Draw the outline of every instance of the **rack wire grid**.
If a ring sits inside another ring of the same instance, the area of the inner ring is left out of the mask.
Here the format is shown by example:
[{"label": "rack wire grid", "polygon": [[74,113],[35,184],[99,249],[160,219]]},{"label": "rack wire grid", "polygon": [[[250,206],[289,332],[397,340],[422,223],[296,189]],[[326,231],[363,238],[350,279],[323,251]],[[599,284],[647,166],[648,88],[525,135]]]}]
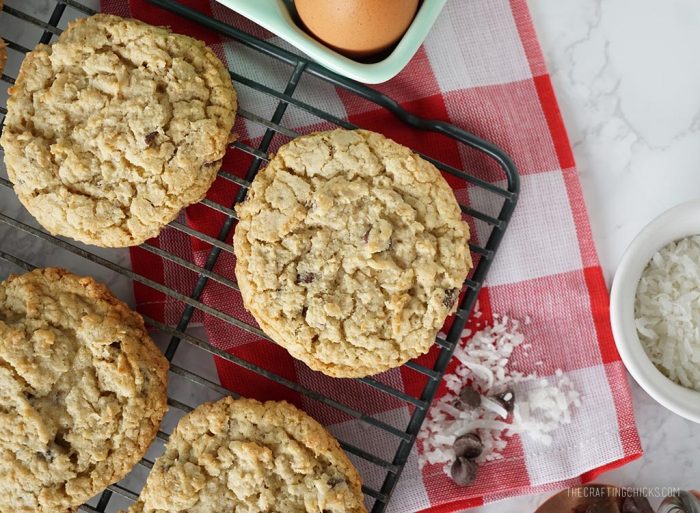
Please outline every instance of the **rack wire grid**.
[{"label": "rack wire grid", "polygon": [[[375,376],[359,380],[366,389],[368,405],[377,395],[386,394],[406,405],[411,413],[407,425],[397,426],[327,395],[327,391],[308,388],[212,346],[191,321],[197,310],[261,336],[260,329],[202,302],[202,294],[210,280],[226,285],[237,295],[237,284],[219,275],[213,268],[222,252],[233,252],[226,241],[236,221],[233,205],[244,198],[244,192],[226,205],[203,199],[204,206],[226,215],[217,237],[206,236],[178,219],[166,228],[200,240],[210,251],[203,267],[148,243],[141,246],[181,270],[196,273],[194,289],[182,293],[130,269],[128,251],[98,249],[53,236],[39,227],[17,201],[4,168],[0,177],[0,255],[2,276],[14,270],[69,262],[69,266],[107,282],[120,297],[131,297],[133,282],[168,295],[181,306],[178,323],[167,324],[149,317],[144,318],[171,364],[170,410],[150,451],[130,475],[81,507],[84,512],[119,511],[135,499],[155,459],[179,417],[197,405],[185,403],[193,397],[214,399],[233,392],[226,389],[201,364],[202,358],[219,357],[238,367],[255,373],[383,432],[396,442],[390,459],[340,439],[341,446],[356,460],[363,460],[381,471],[381,479],[363,486],[369,508],[376,513],[384,511],[410,454],[419,431],[504,234],[518,199],[519,179],[514,164],[500,149],[448,123],[420,118],[401,108],[395,101],[377,91],[333,73],[300,56],[192,10],[173,0],[150,0],[155,4],[219,32],[253,55],[253,59],[274,61],[286,76],[282,82],[264,83],[235,69],[230,72],[241,99],[248,98],[238,113],[249,125],[257,126],[262,135],[256,148],[238,141],[231,144],[235,151],[253,156],[245,181],[222,168],[218,176],[238,185],[245,191],[258,169],[268,160],[269,149],[299,134],[284,126],[285,115],[292,109],[341,127],[356,128],[352,124],[304,100],[303,88],[323,83],[363,99],[395,114],[397,123],[403,123],[422,133],[431,131],[457,142],[466,158],[471,156],[475,169],[484,169],[484,161],[491,164],[488,180],[423,155],[445,173],[488,198],[481,209],[460,202],[465,217],[476,230],[483,245],[469,244],[475,265],[465,283],[463,298],[447,335],[438,335],[435,364],[430,367],[411,361],[404,366],[425,381],[419,393],[410,395]],[[71,19],[94,14],[98,0],[58,0],[47,13],[28,13],[31,2],[6,0],[1,25],[10,52],[7,73],[18,70],[22,57],[35,42],[50,43]],[[266,113],[254,113],[256,96],[274,104]],[[6,94],[3,87],[0,111],[4,122]],[[3,74],[1,80],[9,85],[15,82],[11,75]],[[493,168],[500,174],[495,181]]]}]

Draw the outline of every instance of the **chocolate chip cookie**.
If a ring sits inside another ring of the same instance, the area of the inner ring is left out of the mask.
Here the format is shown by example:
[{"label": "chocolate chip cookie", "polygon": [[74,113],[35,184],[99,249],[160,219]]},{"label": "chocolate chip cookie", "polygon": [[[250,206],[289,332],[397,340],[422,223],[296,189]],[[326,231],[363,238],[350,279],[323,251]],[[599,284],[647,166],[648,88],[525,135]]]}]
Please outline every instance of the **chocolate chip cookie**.
[{"label": "chocolate chip cookie", "polygon": [[426,352],[449,313],[455,310],[460,289],[472,264],[468,247],[469,230],[452,190],[436,168],[409,149],[375,132],[341,129],[299,137],[280,148],[267,167],[256,176],[245,201],[236,208],[240,219],[235,232],[236,274],[245,305],[268,335],[312,368],[335,377],[362,377],[390,369]]},{"label": "chocolate chip cookie", "polygon": [[366,513],[359,476],[334,438],[315,420],[288,403],[271,401],[263,403],[254,400],[226,397],[214,403],[206,403],[198,407],[181,420],[166,445],[165,452],[156,462],[136,503],[129,509],[129,513],[212,513],[277,511],[292,513],[320,512],[333,513]]},{"label": "chocolate chip cookie", "polygon": [[72,22],[53,45],[38,45],[23,61],[16,83],[10,88],[2,142],[9,177],[20,200],[41,225],[51,232],[98,246],[119,247],[136,245],[155,235],[187,205],[201,200],[215,178],[229,141],[236,110],[236,96],[228,71],[210,49],[195,39],[134,20],[101,14]]},{"label": "chocolate chip cookie", "polygon": [[0,284],[0,469],[0,511],[19,513],[61,513],[73,511],[108,485],[122,479],[144,454],[155,435],[167,407],[166,386],[168,364],[145,330],[142,318],[113,296],[106,287],[87,277],[79,277],[59,269],[40,269],[23,275],[11,277]]}]

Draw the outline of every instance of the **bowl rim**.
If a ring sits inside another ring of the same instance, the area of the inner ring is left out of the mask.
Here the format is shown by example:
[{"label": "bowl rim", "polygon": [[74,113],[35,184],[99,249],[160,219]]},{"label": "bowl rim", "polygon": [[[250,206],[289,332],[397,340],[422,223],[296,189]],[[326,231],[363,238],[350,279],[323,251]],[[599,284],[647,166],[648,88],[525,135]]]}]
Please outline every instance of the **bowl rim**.
[{"label": "bowl rim", "polygon": [[647,355],[637,334],[634,320],[634,300],[641,274],[654,254],[670,243],[694,235],[700,235],[700,198],[675,206],[661,214],[643,228],[626,249],[616,271],[611,289],[610,302],[610,318],[613,335],[619,353],[630,374],[645,391],[656,401],[671,411],[693,422],[700,423],[700,392],[682,386],[669,379],[653,364]]},{"label": "bowl rim", "polygon": [[437,0],[423,1],[408,28],[389,55],[381,61],[370,63],[363,63],[343,55],[324,45],[309,35],[293,21],[284,0],[277,0],[269,3],[258,0],[216,0],[221,4],[250,19],[289,43],[326,68],[352,79],[369,84],[377,84],[387,81],[395,76],[409,63],[424,41],[448,0]]}]

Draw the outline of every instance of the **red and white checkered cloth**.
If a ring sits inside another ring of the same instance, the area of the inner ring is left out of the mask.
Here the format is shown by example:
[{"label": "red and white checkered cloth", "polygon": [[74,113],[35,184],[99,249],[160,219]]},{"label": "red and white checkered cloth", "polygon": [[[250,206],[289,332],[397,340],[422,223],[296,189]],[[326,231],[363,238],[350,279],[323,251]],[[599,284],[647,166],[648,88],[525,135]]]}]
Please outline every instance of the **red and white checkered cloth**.
[{"label": "red and white checkered cloth", "polygon": [[[521,353],[515,362],[520,370],[533,371],[540,360],[546,363],[536,369],[543,376],[561,367],[583,394],[583,406],[576,411],[572,423],[556,431],[554,443],[548,448],[524,437],[512,438],[502,460],[483,465],[476,483],[466,489],[455,486],[436,465],[419,469],[415,450],[409,459],[388,510],[395,511],[453,511],[519,494],[552,489],[592,480],[602,472],[636,458],[642,454],[624,368],[615,349],[608,319],[608,295],[593,243],[573,156],[525,0],[450,1],[421,49],[401,75],[378,87],[417,115],[449,121],[501,146],[514,160],[522,176],[522,194],[512,222],[480,297],[482,321],[495,312],[534,319],[525,334],[532,346],[527,356]],[[366,384],[323,377],[290,357],[282,348],[258,339],[218,319],[198,313],[195,320],[204,324],[212,344],[371,414],[403,431],[411,413],[404,403],[383,394],[368,395]],[[424,134],[417,136],[383,110],[319,80],[305,76],[297,91],[297,98],[365,128],[374,129],[457,167],[479,166],[451,142]],[[220,359],[216,362],[222,384],[243,395],[266,399],[288,399],[312,414],[340,438],[391,461],[399,438],[371,427]],[[283,86],[290,71],[285,65],[266,58],[182,18],[138,0],[102,0],[104,11],[139,18],[205,40],[232,69],[278,89]],[[189,294],[197,276],[138,247],[131,252],[133,269],[185,294]],[[153,244],[203,266],[211,246],[168,228]],[[137,304],[143,313],[170,323],[177,319],[184,305],[136,283]],[[206,304],[253,324],[235,291],[211,280],[201,298]],[[186,0],[182,3],[288,48],[287,44],[213,1]],[[202,205],[189,207],[181,222],[215,237],[225,217]],[[376,378],[416,396],[425,384],[417,373],[398,368]],[[270,116],[277,103],[242,86],[238,89],[241,108]],[[302,133],[330,127],[291,106],[282,123]],[[238,188],[219,179],[207,197],[229,207]],[[239,118],[235,130],[244,142],[256,146],[264,132],[258,126]],[[381,469],[355,457],[367,486],[379,489],[384,474]],[[457,196],[486,211],[491,199],[478,188],[460,189]],[[234,256],[223,251],[214,271],[233,280]],[[250,162],[228,156],[223,165],[225,170],[242,175]],[[475,238],[483,243],[484,231],[473,224]],[[421,360],[429,366],[436,351]],[[377,400],[367,405],[367,396]]]}]

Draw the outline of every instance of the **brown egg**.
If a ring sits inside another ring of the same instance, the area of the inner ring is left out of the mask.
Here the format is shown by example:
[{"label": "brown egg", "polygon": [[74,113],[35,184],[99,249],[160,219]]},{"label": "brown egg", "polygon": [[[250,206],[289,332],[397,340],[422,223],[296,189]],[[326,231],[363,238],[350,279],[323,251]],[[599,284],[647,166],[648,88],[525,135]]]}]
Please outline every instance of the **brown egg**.
[{"label": "brown egg", "polygon": [[399,40],[411,23],[417,10],[418,0],[295,0],[296,10],[307,29],[320,41],[339,52],[352,57],[362,57],[377,53],[388,48]]}]

